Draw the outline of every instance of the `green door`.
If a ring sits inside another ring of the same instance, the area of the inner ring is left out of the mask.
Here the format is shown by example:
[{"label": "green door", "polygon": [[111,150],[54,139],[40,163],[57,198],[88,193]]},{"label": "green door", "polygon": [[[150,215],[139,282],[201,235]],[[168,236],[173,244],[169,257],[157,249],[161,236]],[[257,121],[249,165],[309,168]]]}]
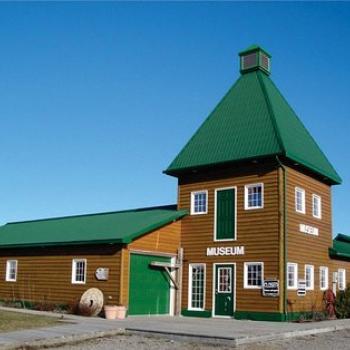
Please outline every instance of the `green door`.
[{"label": "green door", "polygon": [[215,265],[215,316],[233,316],[234,296],[234,265],[226,265]]},{"label": "green door", "polygon": [[138,254],[130,254],[130,261],[129,298],[128,314],[131,315],[169,314],[170,306],[170,284],[169,279],[163,268],[155,267],[151,267],[150,263],[154,261],[161,262],[166,262],[170,263],[170,258],[157,256]]},{"label": "green door", "polygon": [[220,240],[224,240],[235,239],[235,212],[236,208],[235,197],[235,189],[226,189],[224,190],[218,190],[216,197],[217,202],[216,205],[216,239]]}]

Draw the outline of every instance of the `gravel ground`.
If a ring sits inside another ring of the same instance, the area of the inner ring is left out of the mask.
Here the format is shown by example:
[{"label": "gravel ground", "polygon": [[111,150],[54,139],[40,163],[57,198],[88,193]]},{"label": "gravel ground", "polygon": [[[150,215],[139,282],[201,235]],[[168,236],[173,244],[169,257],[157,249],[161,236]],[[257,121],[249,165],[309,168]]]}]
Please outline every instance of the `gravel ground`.
[{"label": "gravel ground", "polygon": [[[62,350],[94,350],[92,349],[107,350],[117,349],[124,350],[179,350],[197,350],[201,349],[206,350],[227,350],[232,348],[226,345],[198,343],[176,340],[172,340],[151,336],[146,336],[128,334],[107,338],[103,338],[85,342],[74,345],[65,346],[51,349]],[[350,330],[344,330],[335,332],[319,334],[314,336],[310,336],[299,338],[294,338],[282,341],[274,341],[256,344],[242,345],[237,348],[239,350],[275,350],[279,349],[284,350],[286,349],[291,350],[345,350],[350,349]]]}]

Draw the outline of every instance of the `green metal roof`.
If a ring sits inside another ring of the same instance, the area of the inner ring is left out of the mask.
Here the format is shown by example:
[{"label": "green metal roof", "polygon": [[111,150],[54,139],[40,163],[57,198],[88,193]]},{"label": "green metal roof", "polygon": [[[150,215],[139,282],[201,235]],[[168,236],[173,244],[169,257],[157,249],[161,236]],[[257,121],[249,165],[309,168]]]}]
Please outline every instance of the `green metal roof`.
[{"label": "green metal roof", "polygon": [[244,50],[240,52],[239,51],[239,56],[242,56],[252,52],[259,51],[261,51],[265,53],[268,57],[271,57],[271,54],[265,50],[265,49],[260,46],[256,44],[253,44]]},{"label": "green metal roof", "polygon": [[348,236],[343,234],[339,234],[334,238],[333,243],[333,247],[329,248],[329,254],[331,258],[347,260],[350,260],[350,236]]},{"label": "green metal roof", "polygon": [[260,70],[243,73],[231,88],[177,156],[164,172],[168,174],[177,176],[182,172],[202,167],[249,159],[279,155],[284,156],[306,167],[316,173],[326,178],[332,183],[337,184],[341,183],[341,179],[315,141],[269,77]]},{"label": "green metal roof", "polygon": [[133,240],[145,234],[181,218],[188,213],[183,210],[177,211],[175,206],[164,206],[160,207],[145,208],[123,211],[74,216],[63,217],[29,221],[9,223],[0,227],[0,248],[25,247],[68,245],[109,243],[129,243]]}]

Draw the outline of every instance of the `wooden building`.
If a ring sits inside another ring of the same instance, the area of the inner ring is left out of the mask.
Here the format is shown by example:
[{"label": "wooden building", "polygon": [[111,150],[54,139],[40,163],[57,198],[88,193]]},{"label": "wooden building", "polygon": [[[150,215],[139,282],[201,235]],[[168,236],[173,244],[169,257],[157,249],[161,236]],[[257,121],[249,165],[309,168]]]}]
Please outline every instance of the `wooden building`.
[{"label": "wooden building", "polygon": [[335,291],[345,288],[346,278],[350,272],[350,264],[345,257],[340,262],[337,255],[329,255],[329,249],[332,245],[332,227],[331,186],[340,184],[341,179],[270,78],[271,55],[259,46],[253,46],[240,53],[240,77],[170,165],[164,173],[178,177],[178,209],[189,209],[190,215],[182,219],[181,245],[184,251],[182,314],[187,315],[210,316],[276,320],[287,320],[297,317],[302,312],[324,309],[322,298],[325,290],[331,288]]},{"label": "wooden building", "polygon": [[[180,220],[187,212],[177,211],[175,206],[164,207],[148,208],[127,211],[75,216],[11,223],[0,228],[0,299],[37,303],[49,303],[65,305],[78,302],[83,293],[89,288],[96,287],[103,291],[105,303],[124,305],[128,305],[129,314],[174,314],[176,310],[176,290],[164,268],[150,266],[154,262],[176,265],[180,244],[181,224]],[[176,283],[174,271],[170,271]]]},{"label": "wooden building", "polygon": [[178,205],[174,207],[147,208],[138,210],[13,223],[0,227],[0,299],[15,299],[33,301],[45,300],[57,303],[70,303],[91,286],[102,290],[107,301],[127,305],[130,315],[145,314],[178,314],[202,317],[230,317],[282,321],[294,319],[301,313],[324,309],[323,294],[329,287],[335,292],[345,289],[350,270],[350,238],[344,234],[332,239],[332,215],[331,186],[342,183],[340,177],[270,78],[271,58],[268,52],[256,45],[240,53],[240,77],[166,170],[165,173],[178,178]]}]

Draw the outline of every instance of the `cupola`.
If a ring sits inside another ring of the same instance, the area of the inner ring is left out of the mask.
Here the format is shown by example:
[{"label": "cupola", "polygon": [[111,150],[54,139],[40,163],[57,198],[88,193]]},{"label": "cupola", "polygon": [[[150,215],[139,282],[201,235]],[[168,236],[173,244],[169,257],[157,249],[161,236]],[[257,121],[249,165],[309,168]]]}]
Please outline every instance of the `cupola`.
[{"label": "cupola", "polygon": [[243,74],[250,71],[259,70],[263,71],[265,74],[270,75],[270,65],[271,55],[264,49],[257,45],[252,45],[245,50],[239,53],[240,59],[240,72]]}]

